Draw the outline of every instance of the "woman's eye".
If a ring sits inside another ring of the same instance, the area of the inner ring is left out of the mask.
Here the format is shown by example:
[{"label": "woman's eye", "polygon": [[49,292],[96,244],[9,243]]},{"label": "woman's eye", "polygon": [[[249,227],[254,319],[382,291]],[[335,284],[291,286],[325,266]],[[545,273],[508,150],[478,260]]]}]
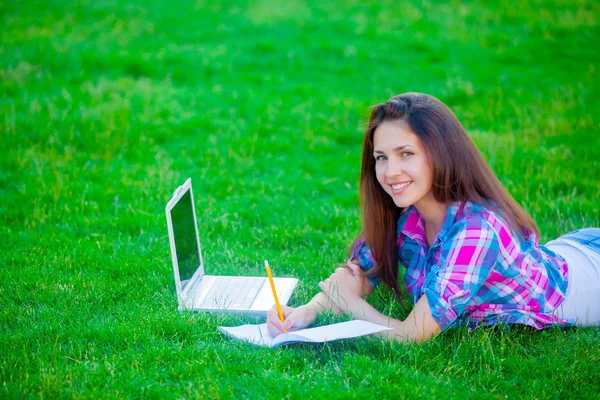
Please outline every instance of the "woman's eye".
[{"label": "woman's eye", "polygon": [[402,158],[403,157],[407,157],[411,155],[413,155],[413,153],[408,151],[405,151],[401,153]]},{"label": "woman's eye", "polygon": [[375,157],[376,161],[382,161],[386,160],[386,157],[382,155],[379,155]]}]

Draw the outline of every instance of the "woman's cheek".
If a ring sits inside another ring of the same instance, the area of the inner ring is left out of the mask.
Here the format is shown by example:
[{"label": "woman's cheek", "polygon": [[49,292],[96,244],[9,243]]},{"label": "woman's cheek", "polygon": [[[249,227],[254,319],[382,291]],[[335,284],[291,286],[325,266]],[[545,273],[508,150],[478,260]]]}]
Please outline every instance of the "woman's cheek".
[{"label": "woman's cheek", "polygon": [[376,176],[377,180],[381,186],[384,186],[385,182],[385,172],[381,167],[377,166],[376,167]]}]

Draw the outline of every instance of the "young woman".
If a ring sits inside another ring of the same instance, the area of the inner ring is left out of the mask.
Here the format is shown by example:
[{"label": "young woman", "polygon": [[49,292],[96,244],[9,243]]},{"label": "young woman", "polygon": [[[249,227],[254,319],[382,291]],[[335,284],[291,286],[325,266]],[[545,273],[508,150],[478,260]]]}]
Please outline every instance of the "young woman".
[{"label": "young woman", "polygon": [[[542,329],[551,326],[576,324],[589,325],[600,324],[600,229],[590,228],[576,231],[543,245],[538,244],[539,233],[535,223],[506,191],[488,166],[454,114],[439,100],[424,94],[406,93],[374,106],[364,135],[360,183],[363,217],[363,231],[352,247],[350,261],[318,285],[321,290],[308,304],[295,308],[283,307],[285,322],[280,321],[275,310],[269,312],[267,317],[270,334],[300,329],[312,324],[319,313],[329,310],[394,328],[391,335],[399,341],[424,341],[453,326],[519,323]],[[405,321],[398,320],[382,315],[364,300],[381,280],[400,297],[398,263],[406,267],[404,281],[415,306]]]}]

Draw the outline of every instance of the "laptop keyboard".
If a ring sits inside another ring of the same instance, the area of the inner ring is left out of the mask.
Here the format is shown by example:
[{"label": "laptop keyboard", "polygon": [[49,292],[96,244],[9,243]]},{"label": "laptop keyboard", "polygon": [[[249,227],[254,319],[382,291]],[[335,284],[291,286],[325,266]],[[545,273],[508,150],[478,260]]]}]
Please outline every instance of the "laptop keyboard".
[{"label": "laptop keyboard", "polygon": [[265,278],[235,277],[224,277],[216,280],[213,284],[204,300],[199,307],[216,308],[223,308],[246,309],[250,307],[266,280]]}]

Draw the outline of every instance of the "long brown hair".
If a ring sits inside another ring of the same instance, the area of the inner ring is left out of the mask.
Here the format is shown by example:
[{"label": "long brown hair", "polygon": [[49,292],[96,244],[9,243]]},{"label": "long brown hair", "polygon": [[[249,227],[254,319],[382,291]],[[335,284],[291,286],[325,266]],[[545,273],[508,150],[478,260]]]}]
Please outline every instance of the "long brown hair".
[{"label": "long brown hair", "polygon": [[487,164],[479,151],[451,110],[439,100],[431,96],[419,93],[406,93],[393,97],[385,103],[374,105],[364,134],[360,183],[360,190],[363,224],[362,236],[373,253],[376,265],[366,274],[372,276],[376,275],[400,297],[398,282],[397,222],[402,209],[397,207],[378,182],[375,173],[375,159],[373,155],[373,138],[375,130],[385,121],[405,121],[413,133],[417,135],[424,147],[433,172],[432,192],[436,201],[447,204],[453,202],[468,201],[488,206],[492,204],[496,212],[503,216],[511,227],[526,237],[533,233],[538,234],[537,226],[533,220],[508,193]]}]

